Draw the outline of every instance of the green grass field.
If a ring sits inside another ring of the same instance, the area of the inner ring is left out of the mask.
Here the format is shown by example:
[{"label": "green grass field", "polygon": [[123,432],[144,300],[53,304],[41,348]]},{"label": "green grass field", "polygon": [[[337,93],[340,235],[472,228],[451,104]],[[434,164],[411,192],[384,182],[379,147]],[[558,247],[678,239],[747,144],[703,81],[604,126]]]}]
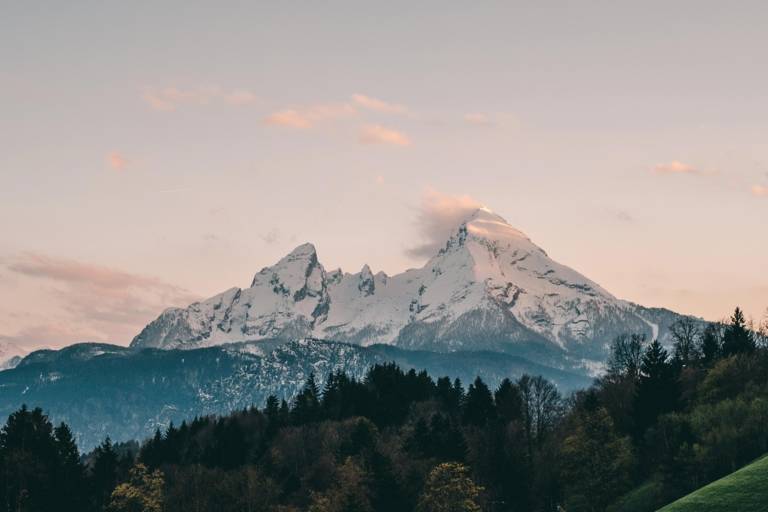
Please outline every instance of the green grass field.
[{"label": "green grass field", "polygon": [[686,496],[662,508],[657,512],[721,512],[728,511],[749,512],[768,511],[768,455],[749,465]]}]

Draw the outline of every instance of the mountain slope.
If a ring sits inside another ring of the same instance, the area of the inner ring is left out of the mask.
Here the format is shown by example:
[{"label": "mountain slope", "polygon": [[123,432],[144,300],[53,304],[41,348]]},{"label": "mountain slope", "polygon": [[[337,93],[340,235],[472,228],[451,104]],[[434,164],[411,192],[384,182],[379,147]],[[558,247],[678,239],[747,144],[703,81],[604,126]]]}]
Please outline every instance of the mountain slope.
[{"label": "mountain slope", "polygon": [[57,351],[49,350],[35,352],[26,357],[15,369],[0,372],[0,417],[5,417],[25,403],[31,407],[41,406],[55,422],[64,421],[72,427],[82,448],[91,448],[108,435],[114,440],[142,439],[153,434],[155,428],[165,429],[169,424],[207,414],[224,414],[253,405],[262,406],[270,394],[289,400],[302,388],[310,374],[314,372],[321,387],[329,372],[340,370],[361,379],[372,364],[395,361],[404,369],[425,369],[432,375],[458,377],[466,384],[479,375],[494,388],[506,377],[516,378],[525,373],[545,376],[565,391],[585,386],[590,382],[585,377],[547,367],[510,355],[473,352],[443,354],[404,350],[380,345],[367,347],[308,339],[286,343],[273,340],[186,350],[131,349],[107,344],[78,344]]},{"label": "mountain slope", "polygon": [[525,235],[508,224],[504,219],[486,209],[477,209],[458,226],[443,248],[423,266],[391,277],[381,272],[374,274],[366,264],[360,272],[352,274],[336,270],[328,272],[320,263],[313,245],[303,244],[273,266],[261,269],[247,289],[234,288],[186,308],[167,309],[132,341],[132,347],[188,348],[262,339],[290,339],[312,336],[364,345],[383,343],[409,348],[443,351],[466,350],[494,350],[535,357],[544,362],[566,366],[604,360],[606,346],[617,333],[642,331],[650,337],[667,337],[666,328],[678,315],[662,310],[650,310],[616,298],[602,287],[572,269],[554,261]]}]

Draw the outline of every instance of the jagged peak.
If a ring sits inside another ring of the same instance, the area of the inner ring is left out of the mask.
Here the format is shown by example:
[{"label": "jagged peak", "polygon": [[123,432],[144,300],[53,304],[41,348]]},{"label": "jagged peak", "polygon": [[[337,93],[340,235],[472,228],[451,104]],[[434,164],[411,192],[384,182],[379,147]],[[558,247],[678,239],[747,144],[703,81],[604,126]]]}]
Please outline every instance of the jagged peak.
[{"label": "jagged peak", "polygon": [[543,250],[534,245],[526,234],[510,225],[504,218],[485,207],[480,207],[473,210],[463,218],[461,222],[453,231],[451,236],[437,255],[437,257],[465,246],[468,240],[478,241],[494,251],[504,247],[527,250],[537,250],[545,254]]},{"label": "jagged peak", "polygon": [[300,245],[293,249],[289,254],[284,257],[281,261],[286,260],[293,260],[307,257],[312,258],[317,256],[317,252],[315,246],[311,243],[307,242]]},{"label": "jagged peak", "polygon": [[530,239],[525,233],[509,224],[506,219],[485,207],[481,207],[474,210],[470,215],[465,218],[460,227],[464,226],[469,233],[478,236],[491,239],[520,238],[530,241]]},{"label": "jagged peak", "polygon": [[359,276],[359,280],[358,289],[365,295],[369,295],[373,294],[375,290],[375,286],[374,277],[369,266],[366,263],[361,270]]},{"label": "jagged peak", "polygon": [[289,278],[296,276],[308,277],[313,270],[319,266],[322,272],[322,267],[319,263],[315,246],[310,243],[305,243],[298,246],[272,266],[263,268],[254,278],[251,284],[251,287],[255,286],[260,280],[260,275],[263,278],[269,276],[277,276],[278,279]]}]

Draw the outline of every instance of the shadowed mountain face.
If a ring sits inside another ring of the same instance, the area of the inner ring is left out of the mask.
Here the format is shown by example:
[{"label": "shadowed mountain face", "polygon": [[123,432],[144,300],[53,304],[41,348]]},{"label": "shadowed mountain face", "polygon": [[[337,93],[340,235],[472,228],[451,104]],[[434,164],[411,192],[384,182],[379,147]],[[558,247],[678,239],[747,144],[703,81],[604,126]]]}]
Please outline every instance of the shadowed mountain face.
[{"label": "shadowed mountain face", "polygon": [[164,429],[170,424],[209,414],[224,414],[254,405],[263,407],[267,397],[272,395],[291,401],[313,372],[321,387],[329,372],[342,370],[351,377],[363,378],[370,365],[395,361],[404,369],[426,369],[430,375],[459,377],[466,385],[479,375],[494,388],[506,377],[515,378],[525,373],[545,376],[565,391],[589,385],[586,377],[547,367],[516,356],[483,352],[439,353],[404,350],[395,347],[379,345],[367,347],[309,339],[291,342],[264,340],[257,343],[232,344],[207,348],[184,350],[133,349],[105,344],[78,344],[57,351],[45,350],[31,353],[14,369],[0,372],[0,417],[5,417],[25,403],[32,407],[42,407],[55,422],[64,421],[72,427],[81,449],[90,449],[108,436],[117,441],[147,438],[158,428]]},{"label": "shadowed mountain face", "polygon": [[521,355],[564,368],[590,368],[603,362],[610,339],[621,333],[632,332],[667,340],[667,326],[680,316],[670,311],[645,308],[619,299],[579,273],[550,259],[545,252],[501,217],[485,209],[477,209],[456,228],[441,250],[422,267],[393,276],[372,272],[367,265],[357,274],[326,270],[319,261],[314,246],[302,244],[276,264],[257,273],[248,289],[234,288],[183,309],[167,309],[132,341],[132,348],[192,348],[263,339],[294,339],[311,336],[362,345],[387,344],[407,348],[446,352],[462,350],[491,350]]}]

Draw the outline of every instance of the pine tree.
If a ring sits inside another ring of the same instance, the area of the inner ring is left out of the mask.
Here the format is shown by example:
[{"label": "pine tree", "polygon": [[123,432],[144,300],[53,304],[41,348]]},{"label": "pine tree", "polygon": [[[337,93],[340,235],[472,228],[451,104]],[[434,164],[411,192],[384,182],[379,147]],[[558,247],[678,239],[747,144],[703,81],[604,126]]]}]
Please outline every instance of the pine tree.
[{"label": "pine tree", "polygon": [[488,421],[494,418],[496,413],[492,395],[489,389],[479,376],[477,377],[472,385],[470,384],[465,400],[463,414],[463,423],[478,426],[485,425]]},{"label": "pine tree", "polygon": [[654,340],[645,351],[640,369],[640,375],[636,398],[635,413],[635,423],[637,430],[638,439],[640,439],[647,428],[654,424],[659,415],[674,410],[678,400],[678,394],[677,377],[669,360],[668,354],[658,340]]},{"label": "pine tree", "polygon": [[61,456],[60,448],[65,451],[64,447],[57,444],[52,424],[40,408],[36,408],[30,411],[25,405],[10,415],[0,434],[0,501],[1,505],[12,511],[21,510],[33,512],[43,512],[49,510],[73,510],[67,506],[65,495],[57,485],[57,478],[60,474],[65,463]]},{"label": "pine tree", "polygon": [[118,456],[114,450],[110,439],[108,436],[103,443],[94,450],[94,462],[92,470],[92,479],[97,510],[102,510],[109,502],[109,498],[117,484],[119,460],[118,462]]},{"label": "pine tree", "polygon": [[508,379],[504,379],[497,390],[494,395],[494,399],[499,417],[505,422],[515,421],[522,418],[522,397],[519,388]]},{"label": "pine tree", "polygon": [[737,306],[725,330],[723,338],[723,353],[726,357],[742,353],[752,352],[755,348],[755,343],[751,331],[747,328],[746,321],[742,310]]},{"label": "pine tree", "polygon": [[54,475],[54,493],[59,496],[58,510],[81,510],[85,505],[84,495],[85,491],[85,479],[84,468],[80,461],[79,452],[70,428],[65,423],[61,423],[53,432],[57,455],[57,466]]},{"label": "pine tree", "polygon": [[302,392],[295,398],[291,414],[294,424],[302,425],[319,420],[320,405],[319,398],[319,392],[313,372],[309,377]]}]

